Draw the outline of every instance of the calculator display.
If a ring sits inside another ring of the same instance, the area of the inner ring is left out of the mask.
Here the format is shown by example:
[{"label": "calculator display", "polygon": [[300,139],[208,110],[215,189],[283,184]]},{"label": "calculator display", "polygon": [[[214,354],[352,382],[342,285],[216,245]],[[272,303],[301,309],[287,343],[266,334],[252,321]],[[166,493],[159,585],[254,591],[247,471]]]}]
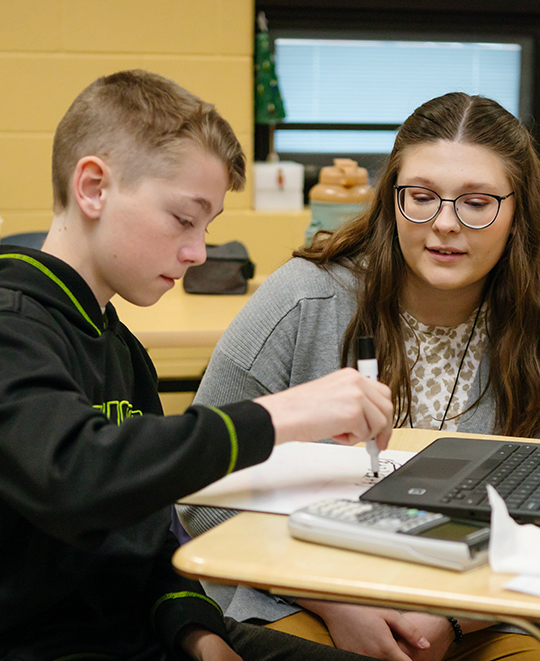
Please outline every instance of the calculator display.
[{"label": "calculator display", "polygon": [[419,533],[418,536],[430,538],[440,539],[457,542],[465,542],[468,536],[477,531],[485,527],[486,526],[450,521],[437,526],[433,527],[428,530],[425,530]]}]

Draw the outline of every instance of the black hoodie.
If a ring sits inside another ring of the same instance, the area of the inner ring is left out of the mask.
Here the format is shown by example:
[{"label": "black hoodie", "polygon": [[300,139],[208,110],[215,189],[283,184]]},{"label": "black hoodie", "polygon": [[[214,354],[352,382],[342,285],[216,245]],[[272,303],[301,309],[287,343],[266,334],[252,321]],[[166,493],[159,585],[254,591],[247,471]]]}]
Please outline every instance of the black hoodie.
[{"label": "black hoodie", "polygon": [[110,302],[103,314],[95,297],[83,279],[67,264],[43,252],[7,246],[0,248],[0,558],[0,657],[47,660],[70,654],[85,653],[106,654],[126,659],[142,656],[154,648],[177,652],[180,629],[195,622],[227,638],[218,607],[205,596],[199,584],[175,574],[170,559],[178,543],[170,532],[170,504],[231,472],[265,460],[272,450],[274,435],[269,414],[261,407],[249,401],[217,409],[192,406],[181,416],[162,416],[155,370],[144,348],[118,319]]}]

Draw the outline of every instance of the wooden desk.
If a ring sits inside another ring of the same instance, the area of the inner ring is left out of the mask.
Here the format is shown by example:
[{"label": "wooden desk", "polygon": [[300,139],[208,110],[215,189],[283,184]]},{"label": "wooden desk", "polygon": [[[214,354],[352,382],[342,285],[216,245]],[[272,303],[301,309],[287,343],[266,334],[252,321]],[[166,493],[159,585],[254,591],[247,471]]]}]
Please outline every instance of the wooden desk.
[{"label": "wooden desk", "polygon": [[179,282],[153,306],[142,308],[117,297],[112,301],[121,319],[148,350],[158,372],[160,379],[179,379],[189,377],[200,377],[206,366],[216,343],[237,314],[264,280],[266,276],[258,276],[249,282],[248,291],[245,295],[199,295],[187,294]]},{"label": "wooden desk", "polygon": [[[292,538],[288,533],[286,516],[251,513],[242,513],[183,546],[174,554],[173,565],[184,575],[225,583],[240,584],[266,589],[273,593],[360,603],[404,609],[424,610],[432,613],[455,614],[493,621],[508,622],[524,628],[540,639],[540,632],[530,622],[540,619],[540,598],[506,590],[502,587],[513,575],[493,573],[488,566],[462,573],[303,542]],[[443,433],[419,430],[395,430],[389,447],[399,450],[418,451]]]},{"label": "wooden desk", "polygon": [[249,281],[248,292],[244,295],[201,295],[187,294],[180,283],[161,297],[157,303],[148,307],[141,307],[132,304],[116,296],[112,301],[121,319],[147,349],[179,347],[201,347],[214,346],[233,319],[264,279],[264,275]]}]

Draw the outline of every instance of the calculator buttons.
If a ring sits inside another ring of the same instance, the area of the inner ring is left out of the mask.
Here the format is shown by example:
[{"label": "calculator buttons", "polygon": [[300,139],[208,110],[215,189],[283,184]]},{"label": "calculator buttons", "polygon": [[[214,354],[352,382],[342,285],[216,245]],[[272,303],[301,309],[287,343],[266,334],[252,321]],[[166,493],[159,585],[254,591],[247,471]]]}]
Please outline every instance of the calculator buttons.
[{"label": "calculator buttons", "polygon": [[392,532],[411,533],[447,519],[445,515],[412,508],[407,508],[382,504],[369,504],[358,501],[338,500],[332,500],[314,504],[306,508],[307,512],[335,520],[352,523],[358,525],[364,525],[381,530]]}]

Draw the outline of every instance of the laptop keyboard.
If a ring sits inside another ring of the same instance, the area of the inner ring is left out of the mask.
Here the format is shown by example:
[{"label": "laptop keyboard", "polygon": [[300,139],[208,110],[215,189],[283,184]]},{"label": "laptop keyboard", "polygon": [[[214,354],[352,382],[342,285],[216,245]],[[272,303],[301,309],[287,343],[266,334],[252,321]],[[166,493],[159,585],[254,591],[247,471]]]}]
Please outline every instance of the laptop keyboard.
[{"label": "laptop keyboard", "polygon": [[489,506],[486,488],[487,483],[493,485],[505,501],[509,511],[540,512],[540,445],[519,445],[508,443],[503,446],[480,465],[464,480],[445,494],[442,499],[443,503],[470,506]]}]

